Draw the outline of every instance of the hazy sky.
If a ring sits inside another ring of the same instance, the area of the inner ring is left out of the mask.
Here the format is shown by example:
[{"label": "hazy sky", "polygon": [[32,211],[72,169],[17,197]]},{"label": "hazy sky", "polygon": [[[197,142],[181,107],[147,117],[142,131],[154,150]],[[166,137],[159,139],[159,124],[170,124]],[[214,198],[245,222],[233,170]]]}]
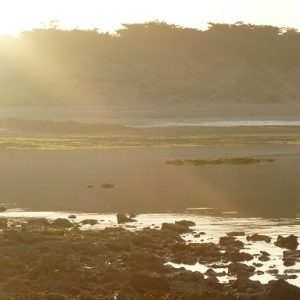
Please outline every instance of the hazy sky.
[{"label": "hazy sky", "polygon": [[243,21],[247,23],[262,24],[267,24],[285,27],[292,27],[300,29],[300,0],[0,0],[0,34],[15,34],[23,29],[28,29],[34,27],[41,27],[43,22],[47,24],[50,20],[60,20],[60,27],[65,28],[99,28],[105,31],[113,31],[119,28],[121,23],[129,23],[149,21],[157,19],[185,26],[204,28],[209,21],[214,22],[218,22],[233,23],[237,21]]}]

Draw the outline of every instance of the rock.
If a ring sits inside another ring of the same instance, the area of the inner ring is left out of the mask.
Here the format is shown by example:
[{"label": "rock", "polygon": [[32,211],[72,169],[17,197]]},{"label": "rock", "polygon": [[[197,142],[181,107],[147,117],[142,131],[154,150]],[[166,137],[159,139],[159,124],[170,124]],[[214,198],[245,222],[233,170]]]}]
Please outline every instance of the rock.
[{"label": "rock", "polygon": [[2,206],[0,206],[0,212],[5,212],[7,210],[6,207]]},{"label": "rock", "polygon": [[51,223],[52,226],[62,228],[68,228],[73,227],[73,223],[71,222],[67,219],[61,218],[59,218],[55,220]]},{"label": "rock", "polygon": [[6,229],[7,229],[8,224],[8,220],[3,218],[0,218],[0,229],[3,229],[1,230]]},{"label": "rock", "polygon": [[253,263],[253,266],[258,267],[262,267],[264,265],[261,263]]},{"label": "rock", "polygon": [[258,259],[258,260],[263,261],[269,261],[270,260],[270,256],[268,255],[261,255]]},{"label": "rock", "polygon": [[27,224],[28,224],[32,226],[38,226],[45,227],[50,225],[50,223],[48,219],[44,218],[31,218],[27,220]]},{"label": "rock", "polygon": [[77,217],[77,216],[73,214],[74,215],[69,215],[68,218],[71,219],[76,219]]},{"label": "rock", "polygon": [[160,272],[164,272],[166,266],[164,265],[165,261],[164,259],[158,256],[145,252],[135,252],[130,255],[129,256],[127,260],[130,266],[136,271],[145,271]]},{"label": "rock", "polygon": [[127,216],[124,214],[119,213],[118,215],[117,213],[117,220],[118,224],[123,224],[129,222],[136,222],[136,220],[132,218]]},{"label": "rock", "polygon": [[222,246],[229,246],[235,248],[242,248],[244,247],[244,243],[240,241],[235,239],[235,237],[231,236],[226,236],[224,237],[220,237],[219,244]]},{"label": "rock", "polygon": [[168,281],[166,277],[159,276],[159,275],[146,272],[141,272],[139,273],[135,273],[129,281],[129,285],[136,289],[137,291],[152,290],[156,291],[169,290],[170,287]]},{"label": "rock", "polygon": [[293,235],[287,236],[289,237],[284,237],[280,235],[278,236],[277,240],[274,244],[279,247],[284,248],[291,250],[296,250],[298,246],[298,237],[292,234]]},{"label": "rock", "polygon": [[254,258],[253,255],[249,254],[250,253],[235,251],[231,251],[233,252],[229,252],[227,255],[228,260],[232,262],[251,261],[249,260],[252,260]]},{"label": "rock", "polygon": [[16,243],[29,244],[31,244],[44,240],[44,236],[39,233],[34,233],[30,231],[19,231],[9,230],[4,232],[4,236],[8,241]]},{"label": "rock", "polygon": [[270,269],[265,272],[272,275],[275,275],[279,273],[279,270],[277,269]]},{"label": "rock", "polygon": [[183,225],[171,223],[162,223],[161,231],[162,230],[168,230],[173,231],[179,233],[185,233],[190,232],[190,231],[189,227]]},{"label": "rock", "polygon": [[292,285],[281,279],[277,281],[273,281],[269,282],[268,286],[268,290],[263,300],[299,300],[300,298],[300,288],[296,287],[297,286]]},{"label": "rock", "polygon": [[245,232],[235,231],[236,232],[231,232],[227,233],[226,232],[227,236],[233,237],[240,236],[245,236]]},{"label": "rock", "polygon": [[89,189],[93,188],[93,185],[87,185],[86,187]]},{"label": "rock", "polygon": [[297,275],[293,274],[292,275],[288,274],[284,273],[286,274],[276,274],[275,277],[280,280],[281,279],[285,280],[296,279],[297,277]]},{"label": "rock", "polygon": [[[129,216],[131,218],[136,218],[138,216],[134,213],[130,213]],[[156,224],[151,224],[154,225]]]},{"label": "rock", "polygon": [[107,247],[111,250],[117,251],[124,250],[128,250],[132,249],[132,244],[130,239],[122,238],[121,239],[114,240],[116,239],[111,239],[107,241]]},{"label": "rock", "polygon": [[221,257],[221,250],[216,244],[212,243],[190,243],[189,245],[193,247],[193,251],[194,255],[199,256],[200,259],[201,257],[201,260],[206,262],[209,261],[216,261],[216,259],[220,259]]},{"label": "rock", "polygon": [[259,276],[264,274],[264,272],[260,270],[257,270],[256,272],[257,276],[258,274]]},{"label": "rock", "polygon": [[87,225],[91,225],[92,226],[98,224],[98,221],[94,219],[85,219],[79,223],[82,223],[80,224]]},{"label": "rock", "polygon": [[292,274],[296,274],[300,273],[300,269],[287,269],[283,271],[285,272],[284,273]]},{"label": "rock", "polygon": [[[241,271],[244,271],[248,273],[252,273],[255,271],[255,267],[246,265],[246,264],[235,262],[237,263],[232,263],[228,265],[228,270],[229,274],[236,274]],[[251,276],[250,274],[248,275]]]},{"label": "rock", "polygon": [[251,235],[253,236],[248,236],[246,237],[247,241],[264,241],[268,243],[272,242],[271,241],[271,237],[265,235],[255,234]]},{"label": "rock", "polygon": [[283,251],[283,257],[284,265],[287,266],[292,266],[296,264],[296,262],[300,262],[300,250],[291,250],[287,251]]},{"label": "rock", "polygon": [[49,300],[64,300],[67,298],[63,295],[62,295],[55,293],[47,293],[46,295],[45,293],[44,299]]},{"label": "rock", "polygon": [[216,277],[217,276],[217,272],[210,268],[208,269],[207,270],[204,274],[210,277]]},{"label": "rock", "polygon": [[102,183],[102,188],[106,189],[110,189],[115,187],[115,184],[105,183],[103,185]]},{"label": "rock", "polygon": [[196,225],[196,223],[192,221],[186,220],[182,220],[178,221],[175,221],[175,224],[182,225],[187,227],[191,227]]},{"label": "rock", "polygon": [[143,300],[145,299],[138,291],[131,287],[126,286],[126,287],[121,290],[118,294],[116,299],[119,300]]},{"label": "rock", "polygon": [[186,257],[182,257],[181,262],[182,264],[189,265],[195,265],[197,262],[198,261],[197,257],[191,256],[184,256]]}]

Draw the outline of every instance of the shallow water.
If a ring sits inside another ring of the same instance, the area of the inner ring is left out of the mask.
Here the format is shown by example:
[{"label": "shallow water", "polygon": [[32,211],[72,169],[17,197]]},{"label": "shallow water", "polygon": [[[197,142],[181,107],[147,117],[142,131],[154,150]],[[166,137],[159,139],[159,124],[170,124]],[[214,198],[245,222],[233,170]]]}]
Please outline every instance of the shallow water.
[{"label": "shallow water", "polygon": [[[120,226],[132,230],[140,229],[146,227],[157,228],[158,230],[163,222],[173,222],[184,219],[194,221],[197,225],[192,229],[196,232],[205,232],[205,234],[196,239],[193,234],[187,234],[183,236],[187,242],[218,242],[221,236],[226,236],[226,232],[239,231],[243,231],[247,234],[243,237],[236,237],[245,243],[245,249],[240,251],[249,253],[253,255],[258,254],[262,251],[270,252],[270,261],[263,262],[263,266],[255,269],[265,271],[272,267],[279,270],[279,274],[283,274],[288,270],[293,270],[300,273],[300,262],[297,262],[295,266],[289,267],[284,267],[282,259],[284,249],[275,246],[274,243],[279,234],[285,236],[292,234],[299,235],[300,229],[300,218],[281,218],[277,219],[259,218],[249,218],[223,217],[210,215],[206,215],[199,213],[141,214],[136,217],[137,222],[124,225],[117,225],[116,214],[102,214],[75,212],[37,212],[17,210],[9,210],[1,214],[2,217],[16,219],[21,221],[30,218],[44,217],[49,219],[66,218],[71,214],[75,214],[78,217],[73,221],[78,223],[85,219],[96,219],[99,223],[93,226],[87,225],[82,226],[82,229],[91,229],[98,230],[107,227],[115,227]],[[245,240],[247,235],[256,233],[270,236],[272,239],[271,243],[261,242],[249,242]],[[175,267],[183,267],[189,270],[204,272],[209,268],[206,264],[187,265],[171,263]],[[255,274],[251,279],[260,281],[265,283],[276,278],[272,275],[265,273],[262,275]],[[300,278],[287,281],[300,287]],[[221,282],[227,282],[231,277],[226,276],[218,277]],[[253,260],[244,263],[251,265],[255,262],[260,262],[256,256]],[[217,268],[217,272],[227,271],[227,268],[223,269]]]},{"label": "shallow water", "polygon": [[154,121],[147,123],[144,122],[131,127],[142,128],[151,128],[174,127],[252,127],[275,126],[300,126],[300,120],[203,120],[199,120],[195,119],[193,120],[181,120],[174,122],[166,120]]}]

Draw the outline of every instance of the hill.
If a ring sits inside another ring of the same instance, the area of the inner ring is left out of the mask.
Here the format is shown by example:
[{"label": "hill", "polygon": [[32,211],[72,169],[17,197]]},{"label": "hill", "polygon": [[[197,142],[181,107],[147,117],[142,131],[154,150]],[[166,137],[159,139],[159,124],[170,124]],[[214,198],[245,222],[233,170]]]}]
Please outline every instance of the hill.
[{"label": "hill", "polygon": [[40,29],[24,32],[18,37],[0,37],[0,105],[114,105],[164,105],[183,104],[200,105],[204,103],[294,103],[300,100],[300,33],[293,29],[237,23],[233,24],[210,24],[207,30],[185,28],[160,22],[151,22],[143,24],[124,24],[122,29],[113,35],[92,30],[88,31],[75,29],[68,31],[55,28]]}]

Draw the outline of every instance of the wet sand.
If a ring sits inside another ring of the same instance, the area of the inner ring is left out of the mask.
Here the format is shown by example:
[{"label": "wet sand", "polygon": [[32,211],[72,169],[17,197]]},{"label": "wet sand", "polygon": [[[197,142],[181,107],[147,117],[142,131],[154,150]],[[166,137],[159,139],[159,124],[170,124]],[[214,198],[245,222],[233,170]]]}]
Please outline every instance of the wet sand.
[{"label": "wet sand", "polygon": [[[134,148],[60,151],[6,150],[0,151],[0,179],[1,201],[5,206],[14,208],[18,207],[33,210],[39,210],[101,212],[153,212],[182,211],[187,208],[208,207],[217,208],[222,212],[235,211],[244,216],[283,217],[294,217],[300,210],[300,188],[298,181],[300,174],[300,147],[296,145],[259,145],[179,147]],[[192,166],[176,166],[166,165],[165,161],[169,159],[197,159],[245,155],[275,159],[274,163],[265,163],[252,165]],[[103,183],[112,183],[116,187],[109,189],[101,188]]]}]

